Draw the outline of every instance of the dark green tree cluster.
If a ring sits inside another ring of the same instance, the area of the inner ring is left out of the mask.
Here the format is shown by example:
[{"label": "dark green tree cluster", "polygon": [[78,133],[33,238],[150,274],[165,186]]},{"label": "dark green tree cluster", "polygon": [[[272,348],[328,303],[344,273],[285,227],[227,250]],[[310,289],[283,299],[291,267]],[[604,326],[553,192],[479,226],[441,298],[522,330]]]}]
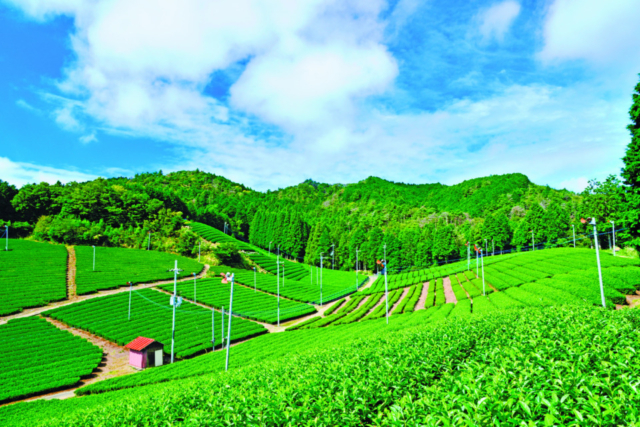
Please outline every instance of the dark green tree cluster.
[{"label": "dark green tree cluster", "polygon": [[293,205],[290,205],[277,210],[259,210],[253,217],[250,227],[250,242],[259,247],[272,249],[275,252],[279,247],[280,253],[293,258],[300,258],[304,257],[305,251],[305,244],[308,240],[309,228],[301,213],[297,211]]},{"label": "dark green tree cluster", "polygon": [[635,90],[632,96],[633,103],[629,111],[631,122],[627,128],[631,134],[631,141],[628,145],[623,160],[625,165],[622,171],[622,176],[627,187],[624,195],[625,211],[624,209],[623,223],[628,229],[629,243],[634,246],[637,250],[640,250],[640,82],[635,86]]}]

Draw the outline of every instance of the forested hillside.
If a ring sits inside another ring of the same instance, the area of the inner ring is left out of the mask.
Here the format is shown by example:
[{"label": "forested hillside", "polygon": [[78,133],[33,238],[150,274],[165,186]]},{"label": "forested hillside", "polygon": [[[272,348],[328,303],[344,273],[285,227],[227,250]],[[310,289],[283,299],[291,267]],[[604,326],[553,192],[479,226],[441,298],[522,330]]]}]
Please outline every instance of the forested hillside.
[{"label": "forested hillside", "polygon": [[[78,244],[93,244],[109,246],[146,247],[150,244],[156,249],[193,255],[198,238],[187,226],[187,220],[196,220],[224,230],[226,222],[230,234],[266,249],[277,250],[289,257],[317,265],[323,252],[327,267],[335,260],[335,268],[350,269],[355,267],[357,248],[361,268],[371,269],[384,253],[384,245],[391,266],[428,265],[466,255],[465,242],[487,247],[489,251],[531,245],[532,232],[536,243],[552,242],[571,236],[573,224],[579,234],[590,230],[579,222],[580,216],[596,216],[602,231],[612,228],[609,220],[619,221],[623,187],[613,176],[604,183],[594,182],[582,195],[535,184],[522,174],[497,175],[468,180],[456,185],[397,183],[374,177],[352,184],[324,184],[308,180],[298,185],[274,191],[258,192],[220,176],[196,170],[165,174],[161,172],[140,174],[132,178],[97,179],[89,182],[50,185],[46,183],[26,185],[19,190],[3,181],[0,185],[0,219],[11,222],[12,232],[24,235],[32,234],[36,239]],[[582,240],[579,245],[591,245],[591,240]],[[618,239],[624,241],[624,231]]]}]

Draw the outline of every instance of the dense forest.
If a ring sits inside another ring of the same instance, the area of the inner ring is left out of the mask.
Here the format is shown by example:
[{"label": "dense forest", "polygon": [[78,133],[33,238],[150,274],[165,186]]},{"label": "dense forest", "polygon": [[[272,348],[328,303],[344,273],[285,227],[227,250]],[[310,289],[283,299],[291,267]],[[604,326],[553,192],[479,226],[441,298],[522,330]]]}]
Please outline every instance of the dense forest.
[{"label": "dense forest", "polygon": [[[615,222],[617,244],[640,248],[640,82],[635,89],[628,128],[632,137],[623,160],[625,165],[620,178],[611,175],[603,182],[594,181],[580,194],[534,184],[523,174],[496,175],[468,180],[456,185],[397,183],[374,177],[352,184],[326,184],[308,180],[298,185],[274,191],[258,192],[220,176],[200,171],[142,173],[130,178],[98,179],[84,183],[28,184],[19,189],[0,179],[0,225],[9,224],[13,234],[62,243],[141,247],[152,244],[154,249],[193,254],[199,238],[188,227],[188,219],[203,222],[256,245],[317,266],[323,253],[325,265],[341,269],[354,269],[358,249],[359,268],[371,269],[386,254],[390,267],[423,266],[467,256],[467,241],[490,252],[536,245],[572,245],[573,229],[581,238],[576,244],[591,247],[592,228],[580,222],[581,217],[595,217],[599,232],[610,232]],[[599,238],[603,249],[611,246],[610,234]]]}]

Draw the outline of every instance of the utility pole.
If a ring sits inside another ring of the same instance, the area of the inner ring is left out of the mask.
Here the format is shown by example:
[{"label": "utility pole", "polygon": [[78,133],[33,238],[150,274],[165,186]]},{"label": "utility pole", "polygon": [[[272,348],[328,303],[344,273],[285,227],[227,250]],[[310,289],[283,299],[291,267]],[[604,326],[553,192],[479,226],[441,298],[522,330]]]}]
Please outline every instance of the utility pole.
[{"label": "utility pole", "polygon": [[573,245],[574,249],[576,247],[575,230],[575,226],[576,225],[572,224],[573,240]]},{"label": "utility pole", "polygon": [[174,291],[173,296],[171,300],[173,308],[172,336],[171,355],[171,363],[175,362],[174,361],[174,355],[175,333],[175,329],[176,309],[179,303],[177,296],[177,273],[184,270],[178,269],[178,262],[179,261],[175,260],[175,266],[173,270],[169,270],[174,272]]},{"label": "utility pole", "polygon": [[150,242],[151,232],[149,232],[148,237],[148,250],[150,250]]},{"label": "utility pole", "polygon": [[225,371],[228,371],[229,363],[230,340],[231,336],[232,312],[233,297],[234,285],[234,275],[232,272],[231,274],[227,273],[227,280],[231,279],[231,283],[230,302],[229,309],[227,335],[228,335],[226,353],[226,360]]},{"label": "utility pole", "polygon": [[10,226],[6,225],[5,226],[6,231],[5,229],[6,244],[5,251],[8,251],[8,241],[9,231],[9,227]]},{"label": "utility pole", "polygon": [[278,250],[277,261],[277,312],[277,325],[279,328],[280,324],[280,284],[279,267],[280,263],[279,258],[279,252]]},{"label": "utility pole", "polygon": [[604,293],[603,284],[599,254],[597,234],[596,222],[595,218],[587,218],[586,220],[581,218],[581,222],[585,224],[588,223],[593,225],[594,239],[595,243],[597,263],[598,269],[599,279],[601,294],[601,298],[602,306],[606,308],[606,305]]},{"label": "utility pole", "polygon": [[384,254],[384,265],[383,270],[384,268],[385,286],[385,294],[386,314],[386,322],[388,325],[389,316],[388,297],[388,293],[387,272],[386,251],[386,242],[383,246]]},{"label": "utility pole", "polygon": [[93,270],[95,273],[95,259],[96,257],[95,246],[91,246],[93,247]]},{"label": "utility pole", "polygon": [[611,220],[612,227],[613,245],[613,256],[616,256],[616,250],[615,233],[615,224],[613,220]]},{"label": "utility pole", "polygon": [[323,253],[321,253],[320,256],[321,265],[320,268],[320,304],[322,307],[323,303],[322,286],[323,279],[322,281],[323,265]]},{"label": "utility pole", "polygon": [[359,249],[357,247],[356,250],[356,292],[358,289],[358,284],[359,286],[358,279],[358,253]]},{"label": "utility pole", "polygon": [[479,251],[478,253],[477,247],[476,249],[474,244],[474,247],[476,251],[476,277],[479,277],[479,273],[478,269],[479,265],[479,261],[478,257]]},{"label": "utility pole", "polygon": [[215,351],[215,322],[214,318],[215,312],[214,308],[212,306],[211,312],[212,310],[212,351]]},{"label": "utility pole", "polygon": [[534,232],[535,231],[531,230],[532,236],[532,250],[535,251],[535,247]]},{"label": "utility pole", "polygon": [[330,245],[332,246],[332,270],[335,269],[334,263],[335,259],[335,244]]},{"label": "utility pole", "polygon": [[223,350],[225,341],[224,336],[224,318],[225,312],[224,307],[222,307],[221,314],[222,315],[221,320],[221,347]]},{"label": "utility pole", "polygon": [[193,274],[194,282],[194,303],[197,303],[197,299],[196,278],[196,274],[195,272],[191,274]]},{"label": "utility pole", "polygon": [[480,250],[480,255],[482,266],[482,272],[483,290],[483,296],[485,296],[485,283],[484,270],[483,259],[482,250]]},{"label": "utility pole", "polygon": [[128,283],[130,286],[130,293],[129,304],[128,319],[130,322],[131,306],[132,288],[132,282],[128,282]]}]

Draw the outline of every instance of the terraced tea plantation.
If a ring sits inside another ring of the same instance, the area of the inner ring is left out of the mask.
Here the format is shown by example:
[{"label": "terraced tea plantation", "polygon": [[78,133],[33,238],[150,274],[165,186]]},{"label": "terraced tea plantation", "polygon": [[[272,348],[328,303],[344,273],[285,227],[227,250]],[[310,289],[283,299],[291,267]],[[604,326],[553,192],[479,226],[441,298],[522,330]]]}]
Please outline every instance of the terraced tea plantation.
[{"label": "terraced tea plantation", "polygon": [[[85,389],[104,393],[76,399],[18,404],[0,409],[0,424],[10,426],[56,426],[86,425],[119,426],[125,423],[144,425],[174,424],[180,419],[229,420],[237,424],[265,416],[264,423],[299,425],[368,425],[374,418],[379,426],[412,425],[439,425],[448,420],[458,420],[467,425],[634,425],[640,417],[640,392],[637,387],[637,367],[640,360],[640,312],[636,310],[615,311],[573,306],[521,309],[463,318],[454,317],[452,303],[407,315],[393,316],[388,327],[382,319],[336,327],[266,335],[234,348],[231,371],[223,372],[224,353],[218,352],[188,361],[94,384]],[[145,388],[124,388],[148,383]],[[288,407],[286,414],[279,410]]]},{"label": "terraced tea plantation", "polygon": [[178,277],[183,278],[202,271],[204,266],[195,260],[177,255],[154,251],[103,247],[95,247],[96,263],[95,272],[93,268],[93,248],[86,246],[76,246],[76,278],[77,294],[81,295],[91,293],[99,290],[112,289],[127,285],[127,282],[140,283],[145,283],[173,279],[175,273],[168,271],[174,268],[175,260],[178,260],[178,268],[183,270]]},{"label": "terraced tea plantation", "polygon": [[[320,304],[321,294],[320,286],[316,281],[312,284],[305,281],[298,281],[280,277],[280,295],[289,299],[306,303]],[[323,281],[322,294],[322,300],[323,304],[339,298],[355,291],[355,283],[349,286],[345,282],[346,275],[350,275],[353,280],[355,275],[342,272],[330,272]],[[217,266],[210,269],[211,274],[218,275],[222,272],[231,272],[235,273],[235,280],[239,283],[254,288],[254,272],[251,270],[236,269],[224,266]],[[258,273],[256,276],[256,285],[257,289],[276,295],[278,291],[278,284],[276,276],[269,274]],[[325,273],[331,270],[325,270]]]},{"label": "terraced tea plantation", "polygon": [[[172,318],[172,308],[169,304],[170,295],[151,289],[143,289],[132,293],[131,312],[131,320],[128,320],[129,293],[125,292],[88,300],[45,312],[44,314],[72,326],[102,337],[119,345],[123,346],[139,336],[155,339],[163,344],[165,353],[170,354],[171,350]],[[177,357],[185,357],[211,347],[212,331],[212,310],[207,309],[185,301],[177,310],[176,317],[175,350]],[[262,325],[235,316],[232,321],[231,341],[267,332]],[[215,312],[215,334],[216,346],[221,344],[222,319],[220,313]],[[227,329],[226,321],[223,329]]]},{"label": "terraced tea plantation", "polygon": [[75,384],[84,376],[89,375],[101,362],[103,355],[102,349],[81,338],[59,329],[40,317],[27,317],[12,320],[0,327],[0,383],[0,403],[8,400],[32,395],[50,390]]},{"label": "terraced tea plantation", "polygon": [[239,240],[215,228],[208,225],[196,222],[190,222],[190,225],[193,231],[212,243],[218,243],[231,242],[235,244],[238,249],[248,251],[254,251],[256,248],[245,242]]},{"label": "terraced tea plantation", "polygon": [[[273,324],[277,322],[278,298],[240,285],[236,283],[234,290],[233,313],[244,318],[257,320]],[[230,294],[230,285],[221,283],[220,278],[198,280],[195,287],[193,282],[180,282],[177,287],[179,295],[193,301],[194,299],[198,302],[220,309],[225,306],[228,311]],[[317,312],[313,306],[298,302],[280,298],[280,322]],[[169,292],[173,292],[173,284],[160,287]]]},{"label": "terraced tea plantation", "polygon": [[[279,274],[287,279],[297,280],[301,281],[309,276],[310,267],[306,265],[289,261],[281,257],[279,260],[280,261]],[[253,253],[248,256],[262,268],[273,274],[278,274],[277,263],[278,259],[275,256],[258,253]]]},{"label": "terraced tea plantation", "polygon": [[22,311],[21,309],[46,305],[50,302],[61,300],[67,298],[66,272],[68,252],[64,246],[44,243],[39,243],[17,239],[9,239],[9,251],[0,250],[0,317]]}]

